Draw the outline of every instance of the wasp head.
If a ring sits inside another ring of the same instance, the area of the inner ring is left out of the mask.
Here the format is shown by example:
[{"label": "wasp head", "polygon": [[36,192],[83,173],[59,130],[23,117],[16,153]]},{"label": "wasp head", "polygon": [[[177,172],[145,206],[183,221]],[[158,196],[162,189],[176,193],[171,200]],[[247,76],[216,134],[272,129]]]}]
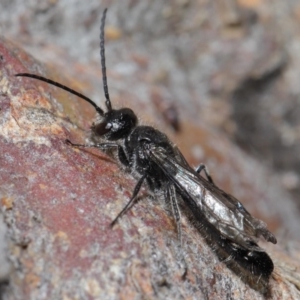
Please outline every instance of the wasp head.
[{"label": "wasp head", "polygon": [[92,126],[92,131],[96,137],[101,137],[104,139],[113,141],[121,139],[129,135],[129,134],[137,124],[138,120],[135,114],[131,109],[127,108],[123,108],[118,110],[112,109],[108,111],[101,116],[101,119]]}]

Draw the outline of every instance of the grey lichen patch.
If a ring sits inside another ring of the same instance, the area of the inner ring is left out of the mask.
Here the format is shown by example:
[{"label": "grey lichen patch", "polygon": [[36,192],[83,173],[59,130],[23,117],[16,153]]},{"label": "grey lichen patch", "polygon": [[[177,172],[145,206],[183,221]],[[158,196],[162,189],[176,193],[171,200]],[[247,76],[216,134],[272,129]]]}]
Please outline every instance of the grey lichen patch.
[{"label": "grey lichen patch", "polygon": [[29,109],[25,112],[24,119],[24,123],[26,122],[36,126],[40,126],[45,127],[53,125],[53,124],[56,121],[54,116],[50,112],[43,108],[36,108],[32,107],[34,108],[27,108]]},{"label": "grey lichen patch", "polygon": [[13,110],[15,109],[11,109],[9,115],[6,115],[6,120],[2,124],[0,128],[0,134],[6,139],[15,143],[20,142],[27,142],[32,141],[37,144],[45,144],[50,146],[49,137],[55,134],[56,135],[62,133],[62,129],[58,122],[57,117],[55,116],[49,111],[43,108],[33,107],[23,107],[18,111]]},{"label": "grey lichen patch", "polygon": [[[6,77],[2,77],[2,79],[0,81],[0,87],[1,93],[5,94],[6,93],[7,93],[9,85],[9,83]],[[0,72],[0,76],[2,76],[2,72]]]},{"label": "grey lichen patch", "polygon": [[61,118],[55,115],[52,111],[53,104],[46,98],[42,97],[40,93],[35,90],[30,89],[23,90],[23,85],[17,94],[16,93],[17,86],[14,81],[10,80],[8,76],[3,76],[0,80],[0,94],[2,97],[0,110],[1,118],[0,135],[8,141],[15,143],[20,142],[33,142],[36,144],[51,146],[49,138],[55,136],[62,134],[63,130],[60,124]]}]

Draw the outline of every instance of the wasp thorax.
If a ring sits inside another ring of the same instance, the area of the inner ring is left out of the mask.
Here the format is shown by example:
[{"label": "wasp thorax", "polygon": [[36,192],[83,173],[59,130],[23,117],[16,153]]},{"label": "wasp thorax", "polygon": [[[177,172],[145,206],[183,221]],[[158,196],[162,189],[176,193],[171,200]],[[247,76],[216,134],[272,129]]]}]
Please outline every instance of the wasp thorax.
[{"label": "wasp thorax", "polygon": [[136,116],[132,110],[128,108],[124,108],[117,110],[111,110],[105,113],[102,118],[100,122],[93,125],[92,130],[96,136],[100,136],[108,140],[117,140],[123,138],[128,135],[137,124],[138,120]]}]

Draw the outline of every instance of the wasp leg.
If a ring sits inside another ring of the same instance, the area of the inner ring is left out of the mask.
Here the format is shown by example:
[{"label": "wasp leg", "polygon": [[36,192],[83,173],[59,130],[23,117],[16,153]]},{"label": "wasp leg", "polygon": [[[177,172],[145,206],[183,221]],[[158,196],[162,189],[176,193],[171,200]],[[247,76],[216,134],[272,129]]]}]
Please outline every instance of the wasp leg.
[{"label": "wasp leg", "polygon": [[182,237],[181,222],[181,218],[180,211],[178,205],[178,200],[176,196],[176,193],[174,185],[169,185],[167,188],[167,198],[171,200],[171,204],[172,208],[173,216],[175,220],[177,227],[178,241],[179,239],[180,246],[182,246]]},{"label": "wasp leg", "polygon": [[71,140],[66,139],[66,143],[74,147],[83,148],[97,148],[103,151],[117,149],[117,154],[120,161],[124,166],[129,167],[130,165],[129,161],[126,155],[124,150],[119,144],[115,143],[109,143],[89,144],[75,144],[70,141]]},{"label": "wasp leg", "polygon": [[203,169],[208,181],[211,183],[215,185],[213,180],[206,166],[204,165],[206,164],[201,163],[195,170],[199,175]]},{"label": "wasp leg", "polygon": [[129,210],[133,204],[133,203],[136,199],[136,197],[138,194],[145,179],[147,175],[146,172],[139,180],[135,187],[132,195],[129,201],[126,205],[112,222],[111,221],[110,227],[113,227],[119,218]]}]

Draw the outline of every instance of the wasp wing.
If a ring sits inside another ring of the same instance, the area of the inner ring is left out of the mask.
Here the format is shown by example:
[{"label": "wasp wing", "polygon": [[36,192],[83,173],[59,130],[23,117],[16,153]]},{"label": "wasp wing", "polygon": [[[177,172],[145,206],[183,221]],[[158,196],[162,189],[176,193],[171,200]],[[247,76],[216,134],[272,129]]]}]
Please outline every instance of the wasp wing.
[{"label": "wasp wing", "polygon": [[253,217],[236,198],[226,193],[215,185],[207,181],[190,167],[179,150],[175,149],[176,153],[174,158],[167,154],[164,148],[155,146],[148,151],[149,158],[162,169],[165,175],[174,185],[184,201],[192,211],[195,217],[198,213],[199,218],[205,218],[203,221],[207,222],[217,230],[221,234],[224,239],[227,239],[242,247],[251,251],[264,251],[256,243],[257,237],[262,236],[268,241],[273,243],[277,242],[275,237],[266,227],[265,223]]}]

